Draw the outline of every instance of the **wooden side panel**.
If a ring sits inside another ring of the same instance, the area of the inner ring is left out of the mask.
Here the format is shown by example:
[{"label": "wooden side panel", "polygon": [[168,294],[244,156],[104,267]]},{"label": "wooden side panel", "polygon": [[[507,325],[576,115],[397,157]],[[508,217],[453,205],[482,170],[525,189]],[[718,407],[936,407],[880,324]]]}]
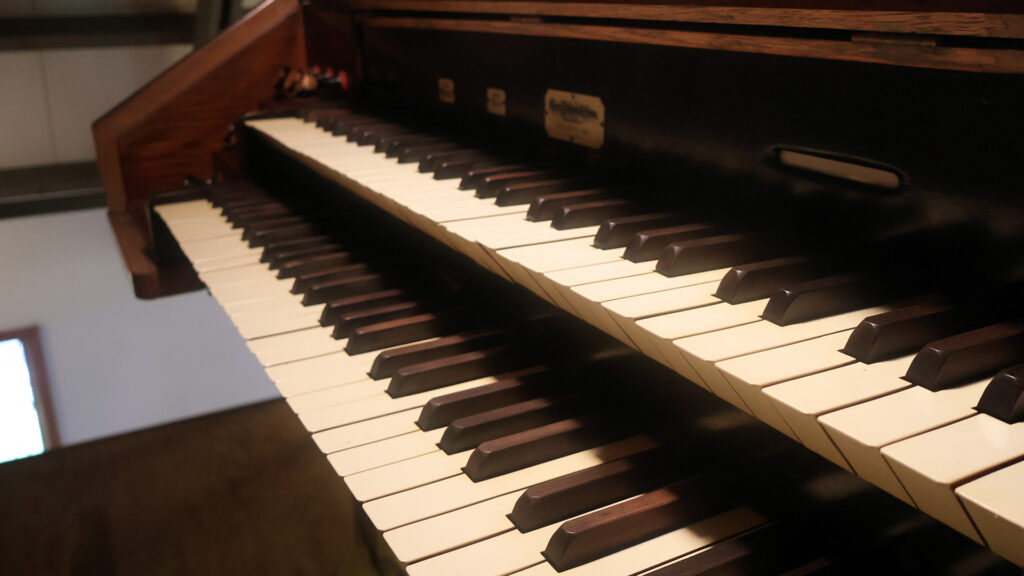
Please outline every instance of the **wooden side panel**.
[{"label": "wooden side panel", "polygon": [[305,41],[299,0],[269,0],[228,30],[166,71],[93,124],[98,161],[106,188],[111,218],[139,297],[150,298],[173,292],[169,285],[196,287],[195,282],[167,282],[146,252],[152,238],[145,219],[146,201],[152,193],[180,187],[184,177],[190,175],[203,179],[213,176],[213,152],[223,147],[224,138],[233,119],[271,97],[280,71],[285,66],[304,67],[306,63]]}]

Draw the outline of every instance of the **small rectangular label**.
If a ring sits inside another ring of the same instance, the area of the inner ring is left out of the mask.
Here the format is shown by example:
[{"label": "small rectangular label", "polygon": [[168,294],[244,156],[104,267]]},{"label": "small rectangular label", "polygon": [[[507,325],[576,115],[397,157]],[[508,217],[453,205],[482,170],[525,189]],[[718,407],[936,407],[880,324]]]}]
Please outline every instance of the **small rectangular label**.
[{"label": "small rectangular label", "polygon": [[438,78],[438,99],[442,102],[450,104],[454,104],[455,100],[455,82],[450,78]]},{"label": "small rectangular label", "polygon": [[488,88],[486,93],[487,103],[487,111],[491,114],[499,116],[505,116],[507,111],[506,105],[507,103],[507,96],[505,90],[494,88]]},{"label": "small rectangular label", "polygon": [[604,137],[605,109],[600,97],[551,89],[545,93],[545,128],[550,137],[594,148],[600,148],[603,144]]}]

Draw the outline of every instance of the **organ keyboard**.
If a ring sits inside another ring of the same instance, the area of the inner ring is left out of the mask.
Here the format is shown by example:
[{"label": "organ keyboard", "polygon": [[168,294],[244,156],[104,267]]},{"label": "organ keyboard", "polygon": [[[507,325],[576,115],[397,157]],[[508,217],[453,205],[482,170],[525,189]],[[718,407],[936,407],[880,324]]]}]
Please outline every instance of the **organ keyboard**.
[{"label": "organ keyboard", "polygon": [[[807,64],[819,81],[888,80],[917,94],[916,81],[944,89],[969,112],[949,122],[993,140],[983,155],[962,141],[949,144],[947,168],[905,150],[908,144],[929,148],[929,125],[913,134],[889,130],[902,147],[892,148],[832,115],[823,127],[798,120],[809,104],[786,79],[802,66],[789,60],[658,53],[667,66],[683,62],[702,70],[718,57],[749,73],[768,62],[784,77],[765,98],[796,126],[759,114],[759,129],[739,131],[727,113],[710,122],[691,111],[664,108],[673,91],[645,75],[647,47],[619,53],[592,39],[548,41],[568,54],[509,94],[503,113],[475,127],[451,108],[455,85],[511,81],[519,61],[503,59],[533,46],[477,27],[494,20],[468,18],[450,35],[422,30],[443,25],[414,13],[401,22],[363,13],[365,85],[360,99],[329,92],[266,106],[235,123],[243,178],[152,198],[154,248],[167,268],[191,268],[223,309],[355,498],[398,567],[410,575],[812,573],[1013,573],[979,544],[1022,566],[1024,543],[1024,388],[1019,381],[1024,345],[1019,288],[1020,206],[1006,194],[1013,140],[993,135],[994,121],[1020,91],[1017,47],[991,42],[1010,70],[969,69],[971,83],[954,74],[909,73],[906,80],[884,66]],[[867,122],[875,104],[899,108],[888,120],[903,128],[912,106],[860,88],[848,95],[832,94],[854,119]],[[639,96],[604,78],[588,82],[588,49],[608,59],[610,73],[637,64]],[[497,50],[493,71],[464,70],[467,46]],[[958,197],[965,164],[976,168],[977,204]],[[435,41],[436,58],[395,58],[427,37]],[[558,77],[582,92],[544,92],[540,111],[529,98]],[[951,62],[906,60],[903,52],[882,63],[950,69]],[[751,101],[725,98],[723,108],[750,121]],[[614,121],[583,87],[627,109]],[[685,118],[690,134],[665,134],[657,124]],[[425,86],[439,90],[434,108],[422,111]],[[546,140],[511,120],[545,124]],[[707,76],[715,95],[737,81]],[[649,100],[664,117],[653,120],[642,105]],[[555,18],[545,29],[578,30]],[[447,64],[460,83],[436,76]],[[306,17],[323,25],[325,15],[312,8]],[[593,336],[579,320],[615,339]]]}]

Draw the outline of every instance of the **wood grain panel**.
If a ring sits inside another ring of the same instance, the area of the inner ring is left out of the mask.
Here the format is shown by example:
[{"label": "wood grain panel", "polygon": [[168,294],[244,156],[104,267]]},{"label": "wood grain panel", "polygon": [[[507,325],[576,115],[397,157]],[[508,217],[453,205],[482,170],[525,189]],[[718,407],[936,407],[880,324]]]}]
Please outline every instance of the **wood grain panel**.
[{"label": "wood grain panel", "polygon": [[[678,2],[644,3],[603,2],[537,2],[450,0],[431,2],[420,0],[352,0],[349,5],[356,10],[379,10],[573,17],[660,21],[688,23],[852,30],[885,33],[902,33],[975,36],[1002,38],[1024,38],[1024,15],[998,12],[1020,12],[1024,6],[985,5],[981,3],[961,3],[963,8],[956,10],[944,3],[911,3],[891,2],[870,6],[862,1],[841,10],[842,2],[830,2],[827,9],[821,9],[822,2],[810,3],[815,7],[798,7],[809,3],[791,2],[748,2],[749,6],[696,5]],[[775,7],[761,7],[756,4],[771,4]]]},{"label": "wood grain panel", "polygon": [[1024,51],[1008,49],[984,49],[936,46],[921,42],[908,43],[880,40],[847,41],[760,36],[596,25],[487,20],[465,20],[382,16],[364,18],[362,22],[368,26],[388,28],[412,28],[577,39],[690,48],[873,63],[902,66],[989,73],[1016,74],[1024,72]]},{"label": "wood grain panel", "polygon": [[145,251],[152,241],[145,216],[147,198],[153,193],[179,187],[187,174],[202,179],[213,177],[212,153],[223,146],[231,121],[241,113],[257,108],[260,102],[271,98],[279,72],[285,66],[304,67],[306,62],[301,10],[297,0],[269,0],[219,36],[160,75],[94,123],[93,128],[99,167],[105,183],[112,222],[140,297],[155,297],[165,293],[155,267]]}]

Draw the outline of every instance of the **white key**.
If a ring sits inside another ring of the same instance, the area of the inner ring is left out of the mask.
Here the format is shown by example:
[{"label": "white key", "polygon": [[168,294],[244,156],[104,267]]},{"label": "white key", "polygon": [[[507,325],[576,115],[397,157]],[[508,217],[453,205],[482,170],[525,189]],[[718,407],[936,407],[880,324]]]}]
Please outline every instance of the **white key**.
[{"label": "white key", "polygon": [[367,374],[380,351],[372,351],[356,355],[350,355],[345,352],[340,352],[267,368],[266,372],[279,389],[284,397],[298,396],[319,390],[366,380]]},{"label": "white key", "polygon": [[383,533],[383,537],[398,560],[407,564],[450,550],[468,545],[481,539],[516,529],[506,515],[510,513],[518,499],[525,490],[520,490],[488,500]]},{"label": "white key", "polygon": [[842,467],[852,471],[851,467],[817,419],[825,414],[877,398],[909,387],[911,383],[901,380],[914,356],[906,357],[870,364],[857,363],[782,383],[766,388],[764,392],[800,442],[810,449]]},{"label": "white key", "polygon": [[979,542],[981,538],[953,490],[958,486],[984,473],[1024,457],[1024,423],[1008,424],[985,414],[978,414],[966,419],[882,448],[882,453],[918,508]]},{"label": "white key", "polygon": [[289,405],[295,413],[301,415],[305,413],[378,395],[384,394],[390,380],[386,379],[378,380],[364,379],[358,381],[344,384],[289,397],[287,399]]},{"label": "white key", "polygon": [[179,242],[180,247],[193,264],[201,265],[208,262],[216,262],[235,257],[241,257],[254,256],[257,263],[263,249],[250,247],[247,242],[241,241],[241,233],[237,238],[228,236],[185,242]]},{"label": "white key", "polygon": [[572,287],[655,272],[656,261],[647,262],[635,263],[625,260],[618,260],[602,264],[559,270],[536,275],[536,280],[562,308],[579,315],[570,300],[575,296],[571,291]]},{"label": "white key", "polygon": [[852,330],[848,330],[793,344],[720,362],[717,366],[733,389],[741,398],[754,416],[782,432],[796,439],[797,437],[764,392],[775,384],[854,363],[855,359],[839,351],[845,344]]},{"label": "white key", "polygon": [[324,328],[318,327],[248,341],[247,345],[264,367],[268,367],[337,352],[343,351],[347,343],[347,339],[336,340],[332,337],[333,327]]},{"label": "white key", "polygon": [[199,199],[183,202],[157,205],[153,208],[170,227],[182,223],[186,223],[190,220],[199,219],[206,219],[218,215],[217,210],[210,202],[204,199]]},{"label": "white key", "polygon": [[577,311],[582,313],[588,319],[592,316],[609,333],[621,339],[625,338],[635,347],[639,348],[637,341],[644,337],[637,333],[636,320],[673,313],[720,302],[714,295],[719,283],[728,270],[715,270],[671,278],[654,273],[573,287],[570,293],[586,299],[586,304],[578,299],[570,300]]},{"label": "white key", "polygon": [[681,339],[674,341],[674,345],[678,348],[708,389],[723,399],[746,411],[750,410],[728,382],[716,364],[721,361],[818,337],[853,328],[865,317],[888,311],[886,307],[875,307],[787,326],[779,326],[767,321],[762,321]]},{"label": "white key", "polygon": [[635,324],[636,329],[633,334],[640,349],[671,367],[677,372],[692,381],[704,386],[699,377],[673,342],[679,339],[760,321],[760,315],[768,300],[759,300],[736,305],[723,303],[637,320]]},{"label": "white key", "polygon": [[[701,285],[697,292],[713,291],[728,269],[721,269],[670,278],[655,272],[575,286],[571,288],[566,294],[571,304],[583,319],[621,340],[632,345],[632,341],[621,326],[602,304],[604,303],[643,295],[652,300],[664,305],[658,298],[658,293],[679,288]],[[630,305],[634,308],[640,308],[634,301],[618,308],[622,314],[633,314]],[[657,315],[659,308],[656,304],[645,310],[637,310],[636,313],[643,314],[648,311]],[[663,312],[674,312],[671,306]]]},{"label": "white key", "polygon": [[408,576],[499,576],[530,567],[544,561],[542,552],[559,525],[555,524],[524,533],[513,530],[499,535],[411,565],[407,567]]},{"label": "white key", "polygon": [[517,282],[557,305],[556,297],[543,287],[541,282],[544,274],[549,272],[617,261],[621,260],[625,248],[606,250],[593,248],[591,236],[573,239],[494,251],[493,256],[500,266]]},{"label": "white key", "polygon": [[444,427],[435,430],[411,432],[376,442],[340,451],[328,455],[328,460],[340,476],[347,476],[430,453],[437,450],[437,445],[444,433]]},{"label": "white key", "polygon": [[885,446],[969,417],[976,413],[973,409],[988,382],[988,379],[935,393],[917,386],[821,416],[818,420],[853,469],[857,474],[908,503],[913,502],[880,451]]},{"label": "white key", "polygon": [[457,392],[496,382],[501,379],[514,378],[543,371],[544,367],[533,367],[512,372],[482,378],[416,394],[394,398],[384,393],[341,404],[306,412],[300,415],[300,420],[309,431],[314,432],[370,419],[408,409],[420,407],[436,396]]},{"label": "white key", "polygon": [[421,407],[415,407],[410,409],[380,417],[367,420],[313,434],[312,438],[323,453],[328,454],[373,443],[382,440],[417,431],[416,421],[421,411]]},{"label": "white key", "polygon": [[379,530],[386,531],[508,493],[585,468],[593,466],[653,448],[656,444],[647,437],[638,436],[603,446],[583,451],[554,460],[475,483],[463,474],[379,499],[364,504],[364,511]]},{"label": "white key", "polygon": [[431,452],[362,472],[356,473],[345,477],[345,481],[356,500],[366,502],[435,482],[462,474],[462,468],[466,466],[472,452],[471,450],[449,455],[439,450]]},{"label": "white key", "polygon": [[217,286],[228,285],[240,282],[250,282],[254,280],[273,280],[279,282],[287,282],[289,287],[291,286],[291,280],[276,279],[276,273],[268,268],[266,264],[261,263],[209,272],[199,275],[207,286]]},{"label": "white key", "polygon": [[1024,461],[988,474],[959,487],[955,491],[988,546],[997,553],[1020,566],[1024,566],[1024,548],[1021,544],[1024,540]]}]

